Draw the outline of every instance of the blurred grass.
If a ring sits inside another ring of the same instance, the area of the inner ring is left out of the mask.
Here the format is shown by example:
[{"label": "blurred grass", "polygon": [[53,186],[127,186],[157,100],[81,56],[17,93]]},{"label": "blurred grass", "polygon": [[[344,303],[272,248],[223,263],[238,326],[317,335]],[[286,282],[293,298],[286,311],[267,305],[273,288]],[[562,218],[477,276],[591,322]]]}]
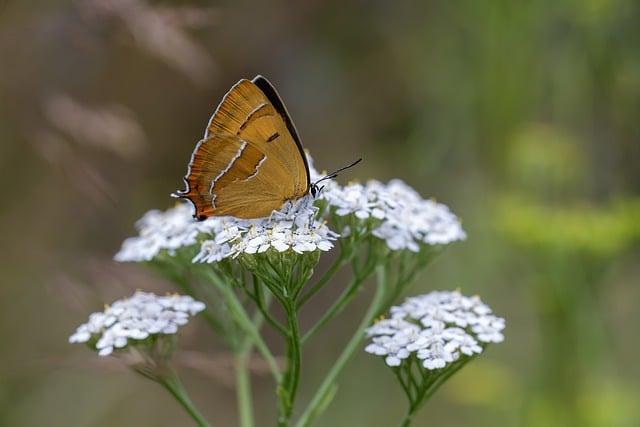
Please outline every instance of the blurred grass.
[{"label": "blurred grass", "polygon": [[[447,250],[412,291],[460,287],[466,292],[479,294],[508,319],[507,340],[463,373],[426,406],[419,420],[447,425],[547,425],[634,426],[640,423],[636,402],[640,392],[639,343],[634,329],[638,322],[638,256],[640,165],[640,3],[630,0],[359,2],[231,2],[106,0],[0,2],[0,56],[5,59],[0,76],[0,175],[6,188],[0,212],[2,286],[0,290],[0,426],[177,425],[186,420],[161,392],[124,374],[113,375],[91,365],[94,356],[65,344],[69,332],[87,313],[130,289],[159,287],[157,277],[109,261],[122,239],[132,233],[132,223],[148,209],[171,206],[168,194],[180,186],[189,154],[221,96],[237,79],[265,73],[280,90],[304,140],[320,168],[329,168],[361,154],[366,160],[349,178],[402,178],[426,195],[450,205],[462,218],[470,240]],[[338,396],[319,425],[392,426],[405,405],[390,374],[363,353],[347,372]],[[347,313],[308,350],[305,381],[315,384],[341,346],[354,319]],[[235,421],[231,391],[187,373],[189,383],[208,416],[227,426]],[[271,384],[259,378],[256,388],[260,419],[273,419]],[[220,348],[206,344],[206,330],[197,330],[183,340],[184,348],[216,353]],[[112,111],[108,135],[88,124],[106,111]],[[130,143],[125,129],[139,129],[135,150],[113,149]],[[305,316],[318,316],[332,295],[328,291]],[[65,99],[81,109],[50,110],[54,99]]]}]

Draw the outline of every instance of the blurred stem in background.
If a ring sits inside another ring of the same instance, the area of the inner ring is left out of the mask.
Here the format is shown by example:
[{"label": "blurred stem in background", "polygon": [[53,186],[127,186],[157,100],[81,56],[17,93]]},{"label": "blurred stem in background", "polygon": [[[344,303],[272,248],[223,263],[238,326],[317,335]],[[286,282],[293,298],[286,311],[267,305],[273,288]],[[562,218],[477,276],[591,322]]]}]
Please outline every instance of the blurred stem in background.
[{"label": "blurred stem in background", "polygon": [[364,338],[364,332],[366,328],[370,326],[376,314],[381,310],[384,296],[388,292],[384,265],[380,265],[376,269],[377,282],[374,296],[359,325],[339,356],[329,370],[296,424],[296,427],[305,427],[311,424],[330,403],[337,390],[337,378],[360,345]]},{"label": "blurred stem in background", "polygon": [[[261,338],[260,331],[264,318],[261,312],[257,311],[251,319],[236,296],[233,287],[238,285],[222,278],[225,276],[217,273],[207,266],[197,269],[196,273],[205,283],[195,283],[188,270],[190,255],[181,253],[174,256],[167,256],[153,262],[153,266],[174,283],[182,291],[207,302],[205,317],[213,332],[225,339],[234,356],[234,362],[238,418],[240,427],[254,427],[254,422],[249,365],[253,348],[257,347],[267,363],[277,383],[280,378],[279,367],[267,345]],[[176,385],[174,381],[164,385],[185,408],[191,408],[190,413],[198,413],[190,400],[181,398],[185,395]],[[215,307],[220,305],[223,300],[231,319],[214,315]],[[271,300],[271,295],[267,294],[262,302],[262,307],[268,310]],[[244,280],[245,275],[240,274],[237,280]]]},{"label": "blurred stem in background", "polygon": [[603,378],[612,376],[612,339],[604,316],[607,293],[602,292],[603,279],[609,268],[640,240],[640,200],[624,199],[590,202],[580,191],[586,177],[586,161],[574,138],[551,126],[533,126],[523,131],[513,142],[510,161],[511,181],[520,191],[507,192],[497,203],[496,224],[510,243],[519,249],[526,258],[527,284],[539,323],[541,342],[540,359],[532,395],[526,399],[525,424],[532,426],[592,425],[593,421],[585,402],[593,383],[600,384]]},{"label": "blurred stem in background", "polygon": [[[555,419],[554,425],[589,425],[589,418],[582,409],[582,400],[591,380],[600,378],[605,374],[602,370],[609,366],[609,345],[597,289],[602,278],[601,263],[596,260],[589,264],[567,254],[557,254],[557,257],[548,258],[542,263],[536,262],[539,277],[537,283],[533,283],[531,288],[543,339],[537,389],[544,409],[552,412]],[[538,416],[535,402],[531,419],[541,420],[548,418]],[[541,403],[539,398],[532,401]],[[586,271],[590,266],[593,271]]]}]

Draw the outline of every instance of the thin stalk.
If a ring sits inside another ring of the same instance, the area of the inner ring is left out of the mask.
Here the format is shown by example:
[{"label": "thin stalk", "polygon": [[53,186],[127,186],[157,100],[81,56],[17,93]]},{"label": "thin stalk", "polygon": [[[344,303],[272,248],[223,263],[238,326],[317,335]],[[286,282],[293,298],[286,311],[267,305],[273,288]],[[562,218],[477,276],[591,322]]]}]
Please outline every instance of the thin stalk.
[{"label": "thin stalk", "polygon": [[339,256],[332,264],[319,280],[304,294],[300,298],[298,304],[298,308],[300,308],[326,284],[334,275],[340,268],[349,262],[355,252],[351,250],[347,253],[342,251]]},{"label": "thin stalk", "polygon": [[410,387],[406,384],[402,376],[402,372],[401,368],[397,368],[399,369],[394,369],[394,372],[409,401],[412,401],[413,399]]},{"label": "thin stalk", "polygon": [[[427,259],[417,263],[406,276],[402,271],[399,275],[400,277],[394,286],[393,286],[390,294],[381,308],[385,310],[395,302],[407,287],[407,286],[411,284],[415,278],[429,263],[430,259]],[[405,270],[404,262],[401,266],[401,270]]]},{"label": "thin stalk", "polygon": [[277,320],[273,317],[264,303],[264,294],[260,285],[259,280],[255,275],[252,275],[252,279],[254,288],[254,300],[259,310],[270,325],[271,325],[280,333],[284,336],[286,336],[287,332],[286,328]]},{"label": "thin stalk", "polygon": [[423,397],[423,401],[418,404],[418,407],[429,399],[439,388],[443,383],[447,381],[450,377],[461,369],[471,359],[468,359],[463,362],[453,366],[450,370],[440,377],[432,384],[428,388],[425,393]]},{"label": "thin stalk", "polygon": [[413,420],[413,412],[409,411],[406,415],[402,422],[400,426],[403,427],[409,427],[411,424]]},{"label": "thin stalk", "polygon": [[[249,337],[245,337],[235,357],[236,391],[238,415],[241,427],[254,427],[253,410],[249,365],[253,348],[253,340]],[[264,318],[260,312],[256,312],[253,317],[253,323],[258,331],[261,328]],[[267,311],[271,301],[269,295],[262,300]]]},{"label": "thin stalk", "polygon": [[307,283],[313,274],[314,268],[313,270],[313,265],[309,265],[306,261],[300,268],[301,269],[300,278],[301,278],[300,285],[295,288],[292,298],[292,300],[296,301],[296,309],[300,308],[299,302],[300,298],[300,293],[301,295],[305,283]]},{"label": "thin stalk", "polygon": [[327,397],[335,385],[337,378],[360,345],[364,338],[364,332],[367,327],[370,326],[377,312],[387,290],[385,277],[384,264],[376,269],[378,279],[376,291],[370,304],[358,327],[340,355],[329,371],[318,389],[296,424],[296,427],[304,427],[309,425],[317,417],[327,404]]},{"label": "thin stalk", "polygon": [[407,372],[408,384],[411,388],[412,385],[414,390],[416,394],[419,395],[420,391],[420,385],[419,385],[414,377],[412,367],[411,365],[413,360],[412,358],[407,358],[406,361],[405,368]]},{"label": "thin stalk", "polygon": [[401,427],[409,427],[413,420],[415,414],[429,399],[439,388],[444,383],[454,374],[460,370],[470,359],[467,359],[456,364],[451,366],[445,373],[438,377],[430,384],[424,387],[421,393],[419,393],[411,404],[401,424]]},{"label": "thin stalk", "polygon": [[344,307],[348,305],[355,296],[362,283],[366,280],[373,270],[373,266],[367,266],[361,275],[353,277],[350,283],[343,291],[339,297],[322,316],[304,335],[302,339],[302,343],[303,345],[309,340],[323,327],[344,309]]},{"label": "thin stalk", "polygon": [[268,365],[276,382],[280,384],[281,378],[280,371],[276,361],[268,346],[266,344],[234,292],[232,287],[225,283],[213,272],[205,268],[204,273],[211,282],[220,292],[225,301],[230,313],[234,318],[238,324],[249,336],[253,341],[256,347],[263,357]]},{"label": "thin stalk", "polygon": [[240,353],[236,355],[235,362],[236,386],[236,392],[238,412],[241,427],[254,427],[253,413],[253,409],[251,393],[251,386],[248,368],[248,363],[250,359],[251,351],[251,341]]},{"label": "thin stalk", "polygon": [[167,389],[172,395],[191,417],[198,427],[210,427],[211,426],[200,413],[190,399],[181,383],[175,374],[171,374],[169,377],[159,377],[156,381]]},{"label": "thin stalk", "polygon": [[287,367],[283,379],[282,386],[284,393],[280,393],[282,414],[281,412],[278,422],[280,426],[287,426],[293,410],[300,377],[301,359],[301,346],[299,328],[295,306],[295,301],[290,301],[284,306],[287,313],[288,334],[287,343]]}]

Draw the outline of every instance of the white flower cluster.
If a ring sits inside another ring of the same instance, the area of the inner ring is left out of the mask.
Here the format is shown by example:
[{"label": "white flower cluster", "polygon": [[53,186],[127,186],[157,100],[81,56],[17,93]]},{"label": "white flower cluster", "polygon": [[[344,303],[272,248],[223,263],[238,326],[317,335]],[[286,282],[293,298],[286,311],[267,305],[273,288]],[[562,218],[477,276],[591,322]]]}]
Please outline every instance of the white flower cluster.
[{"label": "white flower cluster", "polygon": [[205,309],[204,303],[195,300],[189,296],[172,295],[160,296],[150,293],[138,291],[132,297],[115,301],[111,306],[107,306],[103,312],[91,313],[88,322],[79,326],[74,334],[69,337],[69,343],[84,343],[96,338],[96,348],[100,356],[107,356],[115,350],[126,347],[130,340],[143,340],[153,335],[164,334],[174,334],[178,331],[179,327],[187,324],[190,317]]},{"label": "white flower cluster", "polygon": [[342,216],[353,214],[360,219],[374,218],[382,221],[373,231],[373,235],[385,241],[391,250],[409,250],[418,253],[421,244],[433,245],[446,244],[467,238],[458,219],[445,205],[424,199],[414,190],[401,180],[393,180],[386,184],[373,180],[364,185],[356,183],[342,187],[334,186],[322,193],[322,197],[334,208],[337,215]]},{"label": "white flower cluster", "polygon": [[165,250],[172,256],[177,249],[196,244],[199,233],[213,232],[220,227],[219,221],[213,217],[204,221],[196,221],[192,215],[192,207],[187,203],[180,203],[165,211],[153,210],[146,213],[136,224],[136,229],[140,232],[138,236],[129,238],[124,241],[120,250],[114,257],[115,261],[126,262],[134,262],[149,261],[156,257],[160,251]]},{"label": "white flower cluster", "polygon": [[470,356],[481,353],[483,349],[482,344],[502,342],[504,338],[502,331],[505,326],[505,320],[492,314],[492,310],[477,297],[466,297],[457,292],[442,291],[408,298],[402,305],[391,307],[391,318],[382,320],[367,329],[367,336],[373,340],[364,350],[369,353],[385,357],[386,365],[393,367],[398,366],[414,353],[425,368],[430,370],[443,368],[448,364],[457,360],[462,355]]},{"label": "white flower cluster", "polygon": [[148,211],[136,224],[139,235],[125,240],[120,250],[113,258],[118,262],[134,262],[149,261],[156,257],[162,250],[166,250],[170,255],[174,255],[177,249],[197,244],[199,235],[206,236],[193,262],[217,262],[228,257],[235,257],[242,253],[252,254],[264,252],[270,248],[282,252],[290,249],[298,253],[320,250],[327,251],[333,247],[333,242],[339,236],[316,218],[317,210],[313,205],[312,196],[306,196],[294,202],[286,204],[281,211],[274,212],[270,217],[251,220],[246,220],[230,217],[211,217],[203,221],[198,221],[193,218],[191,205],[187,203],[180,203],[164,212],[156,210]]},{"label": "white flower cluster", "polygon": [[192,261],[208,263],[217,262],[228,257],[236,257],[241,254],[250,254],[263,253],[270,249],[280,252],[291,250],[298,253],[313,252],[317,250],[328,251],[333,247],[333,242],[338,236],[323,223],[316,220],[317,210],[313,205],[313,200],[310,196],[306,196],[301,199],[284,207],[282,211],[274,213],[271,217],[252,220],[243,220],[228,218],[221,220],[222,227],[213,239],[203,242],[200,251]]},{"label": "white flower cluster", "polygon": [[[280,252],[291,250],[298,253],[329,250],[338,236],[317,217],[317,209],[311,196],[307,195],[287,204],[267,218],[244,220],[231,217],[211,217],[202,222],[192,218],[193,208],[189,203],[181,203],[163,212],[156,210],[148,211],[136,224],[139,235],[126,239],[113,259],[123,262],[130,261],[135,262],[150,261],[165,249],[171,256],[180,248],[198,244],[198,236],[203,235],[199,253],[194,258],[194,262],[210,263],[241,254],[252,254],[265,252],[271,248]],[[365,185],[351,184],[344,187],[332,180],[323,181],[324,188],[319,197],[327,201],[341,217],[352,214],[361,219],[374,218],[380,222],[373,231],[374,236],[384,240],[391,250],[410,250],[418,253],[421,244],[444,244],[467,238],[456,216],[444,205],[422,199],[418,193],[401,181],[395,180],[385,184],[372,180]],[[312,161],[309,157],[310,175],[314,181],[322,176],[313,167]]]},{"label": "white flower cluster", "polygon": [[363,220],[372,217],[378,219],[384,219],[386,215],[384,198],[380,192],[382,185],[375,185],[380,188],[374,188],[372,184],[380,184],[376,181],[372,181],[365,186],[358,183],[352,183],[343,187],[335,186],[322,192],[323,198],[328,202],[330,206],[335,207],[337,215],[342,216],[353,214],[358,218]]}]

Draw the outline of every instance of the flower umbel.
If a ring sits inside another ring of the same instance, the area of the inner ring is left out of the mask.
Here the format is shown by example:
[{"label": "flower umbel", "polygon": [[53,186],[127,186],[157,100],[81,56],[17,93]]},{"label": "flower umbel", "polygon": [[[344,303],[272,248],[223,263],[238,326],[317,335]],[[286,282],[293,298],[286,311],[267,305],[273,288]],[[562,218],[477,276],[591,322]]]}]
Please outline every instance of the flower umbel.
[{"label": "flower umbel", "polygon": [[338,235],[329,229],[325,223],[316,219],[317,208],[313,206],[313,199],[309,195],[299,200],[285,205],[281,211],[275,211],[270,217],[251,220],[243,220],[232,218],[225,218],[220,220],[220,230],[214,239],[205,240],[193,261],[209,263],[218,262],[228,257],[235,258],[243,254],[252,255],[266,252],[271,249],[280,252],[292,251],[298,253],[330,250]]},{"label": "flower umbel", "polygon": [[465,239],[466,235],[458,219],[445,205],[424,199],[413,189],[401,180],[393,180],[386,184],[373,180],[364,185],[353,183],[344,187],[334,186],[323,192],[323,197],[339,216],[353,215],[361,220],[373,219],[378,221],[371,232],[374,236],[385,241],[390,250],[396,251],[406,249],[414,252],[420,251],[422,245],[442,245]]},{"label": "flower umbel", "polygon": [[370,353],[383,356],[388,366],[399,366],[402,360],[413,354],[420,360],[424,368],[431,370],[442,368],[458,359],[463,355],[470,356],[482,352],[482,345],[501,342],[504,338],[502,332],[505,326],[504,319],[495,316],[489,307],[476,296],[467,298],[458,292],[441,291],[419,296],[407,298],[405,302],[399,306],[390,307],[391,318],[379,321],[367,330],[367,336],[373,340],[364,350]]},{"label": "flower umbel", "polygon": [[211,233],[222,227],[218,218],[211,218],[204,221],[197,221],[193,219],[191,206],[186,203],[178,203],[176,206],[165,211],[151,210],[136,222],[136,229],[140,232],[138,236],[129,238],[124,241],[120,250],[114,257],[115,261],[126,262],[139,262],[152,260],[163,250],[167,251],[169,255],[174,255],[178,249],[196,244],[198,235],[207,232]]},{"label": "flower umbel", "polygon": [[189,296],[172,295],[160,296],[150,293],[137,291],[132,297],[115,301],[112,305],[106,306],[104,311],[91,314],[87,323],[80,325],[74,334],[69,337],[69,343],[91,343],[95,348],[100,356],[107,356],[117,350],[147,339],[154,336],[175,334],[180,327],[187,324],[190,317],[205,309],[204,303],[195,300]]},{"label": "flower umbel", "polygon": [[104,311],[91,314],[88,322],[79,326],[74,334],[69,337],[70,343],[86,343],[97,351],[100,356],[115,354],[121,355],[126,364],[134,371],[164,387],[183,407],[199,427],[209,427],[208,423],[192,403],[171,364],[171,358],[175,345],[175,335],[181,326],[187,325],[190,317],[205,309],[204,303],[195,300],[189,296],[172,295],[158,296],[152,293],[137,291],[130,298],[117,300],[110,306],[106,306]]},{"label": "flower umbel", "polygon": [[488,344],[502,342],[504,338],[502,332],[505,326],[505,320],[494,315],[491,309],[476,296],[466,297],[458,292],[440,291],[414,297],[407,298],[403,304],[390,308],[391,317],[377,322],[365,332],[372,342],[366,346],[365,352],[384,357],[387,365],[392,367],[410,402],[409,419],[418,408],[446,379],[483,350]]}]

